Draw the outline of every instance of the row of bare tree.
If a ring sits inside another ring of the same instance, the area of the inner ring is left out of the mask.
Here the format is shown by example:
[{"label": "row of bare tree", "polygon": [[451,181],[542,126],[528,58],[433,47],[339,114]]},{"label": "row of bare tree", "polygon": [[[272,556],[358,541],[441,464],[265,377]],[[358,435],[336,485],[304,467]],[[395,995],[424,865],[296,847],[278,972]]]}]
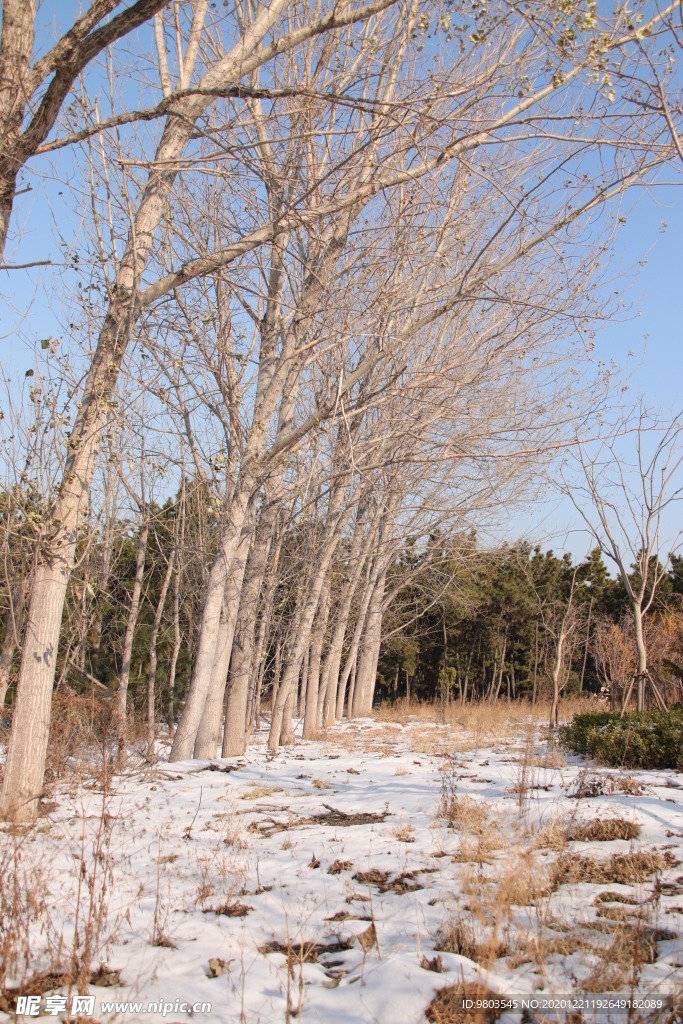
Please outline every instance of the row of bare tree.
[{"label": "row of bare tree", "polygon": [[[289,740],[296,701],[303,706],[307,735],[344,711],[362,715],[371,706],[390,566],[405,536],[425,537],[436,525],[453,531],[504,502],[544,455],[564,445],[585,424],[611,382],[604,369],[590,374],[590,326],[610,310],[596,291],[627,188],[648,182],[680,153],[672,72],[681,8],[642,2],[601,12],[592,0],[463,3],[398,0],[309,4],[306,0],[230,3],[98,0],[57,40],[29,2],[5,0],[0,48],[0,239],[21,245],[13,212],[21,183],[48,166],[69,193],[52,214],[65,244],[66,266],[56,272],[64,340],[45,339],[43,357],[7,419],[7,494],[35,494],[22,579],[27,580],[21,657],[0,810],[11,819],[35,817],[42,787],[53,688],[69,587],[95,526],[110,514],[116,488],[139,514],[137,567],[130,603],[130,655],[149,542],[147,470],[169,494],[188,471],[202,487],[210,513],[203,543],[209,546],[190,685],[173,743],[172,759],[215,755],[226,705],[223,751],[242,752],[258,698],[259,661],[268,632],[268,603],[284,536],[305,522],[306,556],[291,591],[291,627],[272,707],[270,748]],[[119,720],[124,721],[130,656],[121,662]],[[163,583],[172,591],[173,564],[169,561]]]}]

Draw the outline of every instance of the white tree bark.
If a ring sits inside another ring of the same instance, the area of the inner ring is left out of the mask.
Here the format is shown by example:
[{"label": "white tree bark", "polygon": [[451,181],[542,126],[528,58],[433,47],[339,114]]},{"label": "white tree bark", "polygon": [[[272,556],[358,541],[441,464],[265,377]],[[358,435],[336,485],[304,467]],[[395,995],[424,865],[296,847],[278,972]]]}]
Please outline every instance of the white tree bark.
[{"label": "white tree bark", "polygon": [[303,739],[314,739],[318,733],[318,711],[320,670],[323,645],[330,609],[330,584],[327,578],[323,584],[318,611],[315,621],[313,632],[313,640],[310,649],[304,712]]},{"label": "white tree bark", "polygon": [[380,651],[384,596],[386,576],[386,570],[382,570],[375,584],[369,604],[366,619],[363,643],[358,661],[351,713],[352,717],[367,717],[371,714],[375,688],[377,665]]},{"label": "white tree bark", "polygon": [[10,683],[11,669],[15,651],[19,644],[19,640],[22,630],[22,621],[29,581],[27,576],[22,576],[16,585],[10,591],[11,604],[7,614],[6,629],[5,637],[0,655],[0,714],[4,706]]},{"label": "white tree bark", "polygon": [[249,513],[225,586],[224,601],[224,613],[221,618],[220,631],[210,683],[194,745],[194,758],[214,758],[221,741],[226,686],[232,651],[241,593],[251,540],[252,527],[251,523],[252,517]]},{"label": "white tree bark", "polygon": [[149,525],[145,514],[139,535],[136,560],[136,569],[123,647],[121,669],[117,694],[116,708],[117,730],[117,764],[120,771],[126,770],[127,762],[127,742],[128,738],[127,719],[127,697],[135,630],[143,584]]},{"label": "white tree bark", "polygon": [[149,656],[149,667],[147,689],[147,756],[150,760],[154,758],[155,724],[155,690],[157,667],[157,641],[167,595],[174,569],[175,555],[175,549],[170,556],[160,592],[159,599],[155,613],[150,639]]}]

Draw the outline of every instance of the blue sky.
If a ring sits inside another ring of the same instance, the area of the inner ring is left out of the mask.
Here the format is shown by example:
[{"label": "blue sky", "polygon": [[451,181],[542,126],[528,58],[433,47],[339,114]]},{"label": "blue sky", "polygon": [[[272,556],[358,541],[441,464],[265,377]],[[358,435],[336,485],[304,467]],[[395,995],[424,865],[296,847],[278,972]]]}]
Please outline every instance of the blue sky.
[{"label": "blue sky", "polygon": [[[654,187],[637,201],[617,239],[610,277],[616,278],[613,287],[629,284],[626,298],[631,307],[620,320],[603,327],[596,336],[596,356],[604,361],[613,360],[629,377],[628,399],[643,394],[650,405],[676,412],[683,403],[679,357],[683,327],[683,206],[678,185]],[[0,365],[13,376],[14,387],[34,362],[33,346],[37,339],[62,334],[49,298],[52,294],[59,305],[63,270],[57,268],[23,272],[0,272]],[[50,259],[59,264],[63,257],[54,224],[60,222],[68,239],[78,231],[71,215],[67,224],[63,219],[68,191],[69,153],[63,153],[56,162],[58,175],[29,173],[33,191],[18,201],[14,226],[25,224],[20,244],[13,252],[10,244],[5,258],[10,262]],[[566,546],[577,555],[584,553],[589,541],[582,534],[570,532],[580,525],[569,507],[553,498],[506,522],[511,537],[525,532],[530,539],[561,549]],[[63,19],[76,5],[69,0],[56,8]]]}]

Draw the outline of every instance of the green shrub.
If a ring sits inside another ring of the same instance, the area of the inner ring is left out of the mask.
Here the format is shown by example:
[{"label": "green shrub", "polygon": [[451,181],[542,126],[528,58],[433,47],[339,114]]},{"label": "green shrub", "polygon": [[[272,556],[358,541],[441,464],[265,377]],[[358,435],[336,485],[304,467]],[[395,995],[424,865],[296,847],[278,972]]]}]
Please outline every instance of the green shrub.
[{"label": "green shrub", "polygon": [[683,769],[683,706],[679,705],[665,711],[655,710],[640,713],[630,712],[621,717],[619,713],[593,712],[576,715],[571,723],[560,730],[562,744],[573,752],[589,756],[600,763],[611,766],[646,769]]}]

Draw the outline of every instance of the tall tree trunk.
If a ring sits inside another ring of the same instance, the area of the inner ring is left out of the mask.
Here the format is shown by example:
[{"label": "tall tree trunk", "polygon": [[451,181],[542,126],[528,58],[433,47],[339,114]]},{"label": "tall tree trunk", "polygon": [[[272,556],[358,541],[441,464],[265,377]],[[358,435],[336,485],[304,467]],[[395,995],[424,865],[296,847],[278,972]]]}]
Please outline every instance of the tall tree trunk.
[{"label": "tall tree trunk", "polygon": [[250,673],[251,678],[247,719],[249,730],[260,723],[262,688],[266,664],[266,638],[269,634],[273,606],[277,582],[277,571],[282,545],[282,537],[280,536],[270,559],[270,571],[265,583],[265,590],[258,622],[258,632],[252,656],[252,661]]},{"label": "tall tree trunk", "polygon": [[5,637],[0,655],[0,713],[4,706],[8,689],[10,684],[11,670],[15,650],[19,645],[22,628],[22,620],[29,582],[28,576],[22,576],[10,592],[10,607],[7,614]]},{"label": "tall tree trunk", "polygon": [[550,728],[557,728],[559,715],[560,681],[563,665],[565,633],[562,627],[558,638],[555,658],[552,673],[553,695],[551,705],[550,717],[549,722]]},{"label": "tall tree trunk", "polygon": [[[337,704],[336,702],[337,719],[341,719],[343,712],[346,694],[346,688],[357,659],[366,619],[368,607],[371,599],[374,587],[374,578],[372,572],[369,572],[369,577],[366,581],[359,605],[351,643],[343,668],[336,683]],[[327,686],[335,688],[335,681],[331,674]],[[334,717],[329,721],[326,715],[324,722],[325,726],[333,723]]]},{"label": "tall tree trunk", "polygon": [[295,738],[292,725],[296,696],[296,687],[294,686],[289,689],[282,717],[280,737],[279,741],[281,745],[291,745],[295,742]]},{"label": "tall tree trunk", "polygon": [[377,580],[368,608],[363,644],[359,658],[351,713],[353,717],[364,717],[371,715],[375,688],[377,667],[381,643],[381,635],[386,574],[384,569]]},{"label": "tall tree trunk", "polygon": [[247,744],[247,718],[249,693],[254,671],[254,647],[259,599],[267,569],[274,570],[269,562],[272,540],[279,509],[276,503],[266,505],[261,515],[246,570],[236,622],[222,747],[222,756],[227,757],[244,754]]},{"label": "tall tree trunk", "polygon": [[280,636],[276,643],[275,653],[273,661],[273,676],[270,701],[271,707],[271,718],[272,716],[272,708],[274,707],[280,685],[282,673],[283,651],[283,642]]},{"label": "tall tree trunk", "polygon": [[176,670],[181,644],[180,615],[180,564],[175,571],[174,584],[173,621],[174,638],[169,672],[168,687],[168,710],[167,714],[169,733],[169,738],[173,739],[175,728],[174,703]]},{"label": "tall tree trunk", "polygon": [[185,760],[191,758],[212,680],[218,645],[221,636],[220,623],[227,578],[233,567],[247,514],[250,489],[243,480],[241,489],[232,502],[228,521],[223,529],[220,547],[209,574],[206,590],[193,672],[189,691],[182,715],[176,731],[170,755],[170,761]]},{"label": "tall tree trunk", "polygon": [[373,529],[379,513],[379,508],[375,514],[374,521],[365,535],[366,515],[369,499],[369,494],[362,495],[359,503],[351,546],[347,561],[348,568],[339,599],[334,628],[321,674],[322,686],[319,693],[318,724],[330,725],[335,718],[341,718],[343,712],[344,692],[339,693],[339,675],[344,641],[354,595],[374,540]]},{"label": "tall tree trunk", "polygon": [[344,512],[338,512],[343,497],[344,485],[343,481],[337,486],[330,499],[330,509],[328,515],[335,516],[334,525],[316,563],[316,569],[304,604],[297,635],[294,640],[292,650],[273,709],[268,746],[270,750],[276,750],[281,740],[283,725],[285,704],[296,684],[304,652],[308,645],[314,620],[329,567],[340,540],[344,526],[351,512],[350,507]]},{"label": "tall tree trunk", "polygon": [[537,695],[537,681],[538,659],[539,644],[538,642],[539,638],[538,621],[535,622],[535,648],[534,659],[533,680],[532,703],[532,707],[535,706]]},{"label": "tall tree trunk", "polygon": [[640,603],[634,602],[632,606],[635,625],[635,634],[638,662],[636,681],[637,709],[638,713],[644,711],[645,703],[645,682],[648,677],[647,656],[646,646],[644,637],[642,608]]},{"label": "tall tree trunk", "polygon": [[[134,325],[140,312],[139,284],[167,201],[168,193],[179,171],[178,160],[194,130],[196,120],[210,104],[212,88],[241,78],[244,56],[254,51],[286,5],[286,0],[275,0],[259,14],[234,49],[205,74],[200,82],[207,92],[182,99],[166,121],[119,266],[112,297],[102,325],[71,435],[60,489],[40,538],[22,649],[15,708],[0,800],[0,817],[28,821],[35,819],[42,787],[49,734],[51,703],[61,622],[69,579],[73,568],[79,530],[95,468],[98,448],[110,410],[110,402]],[[22,16],[23,0],[10,0],[19,20]],[[6,219],[9,194],[5,190],[3,211]],[[17,20],[13,31],[24,32],[23,23]],[[3,12],[3,33],[7,14],[7,4]]]},{"label": "tall tree trunk", "polygon": [[127,763],[127,742],[128,738],[127,721],[127,697],[130,674],[133,643],[143,583],[148,535],[148,522],[145,515],[139,535],[136,562],[136,569],[123,647],[121,671],[117,693],[116,717],[117,731],[117,764],[120,771],[125,770]]},{"label": "tall tree trunk", "polygon": [[505,662],[505,658],[507,647],[508,629],[508,625],[506,624],[504,633],[504,637],[501,657],[498,678],[495,694],[493,698],[494,703],[498,701],[500,690],[502,685]]},{"label": "tall tree trunk", "polygon": [[584,652],[579,687],[579,692],[583,691],[584,680],[588,654],[589,648],[591,617],[593,602],[593,595],[591,595],[586,626],[586,637],[584,647]]},{"label": "tall tree trunk", "polygon": [[313,639],[310,650],[304,716],[303,739],[314,739],[318,732],[318,712],[320,671],[322,650],[330,609],[330,588],[329,581],[325,579],[313,632]]},{"label": "tall tree trunk", "polygon": [[150,640],[149,653],[149,668],[147,690],[147,756],[151,761],[154,757],[155,723],[155,689],[157,666],[157,641],[167,595],[174,568],[175,558],[175,550],[170,556],[160,592],[159,599],[155,612]]},{"label": "tall tree trunk", "polygon": [[305,705],[307,688],[308,688],[310,656],[310,646],[308,650],[304,655],[299,683],[299,691],[297,705],[297,714],[299,718],[305,717]]},{"label": "tall tree trunk", "polygon": [[15,156],[19,143],[26,104],[29,99],[26,86],[33,48],[36,0],[4,0],[2,14],[2,34],[0,40],[0,138],[2,142],[2,152],[0,156],[0,264],[4,253],[16,189],[17,177],[22,161]]},{"label": "tall tree trunk", "polygon": [[253,516],[248,513],[247,518],[225,587],[224,602],[224,614],[221,618],[220,629],[211,679],[194,745],[194,758],[215,757],[221,741],[223,712],[225,701],[225,693],[242,588],[253,530]]}]

